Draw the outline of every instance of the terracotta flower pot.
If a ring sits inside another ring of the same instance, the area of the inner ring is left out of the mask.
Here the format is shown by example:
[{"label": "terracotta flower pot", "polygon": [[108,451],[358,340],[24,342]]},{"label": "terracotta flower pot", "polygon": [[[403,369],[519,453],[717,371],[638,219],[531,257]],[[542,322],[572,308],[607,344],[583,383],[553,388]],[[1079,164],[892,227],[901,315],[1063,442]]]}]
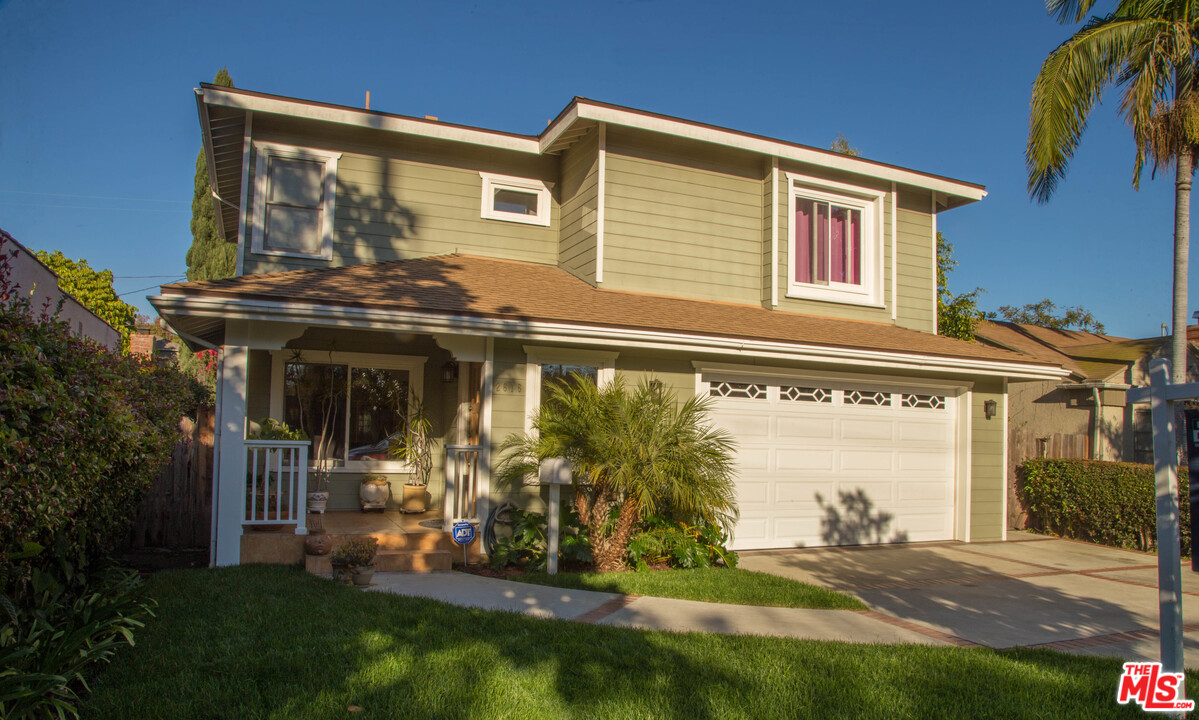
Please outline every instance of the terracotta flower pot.
[{"label": "terracotta flower pot", "polygon": [[329,554],[331,552],[333,545],[332,539],[326,534],[324,530],[315,531],[307,535],[304,542],[307,555],[321,556]]}]

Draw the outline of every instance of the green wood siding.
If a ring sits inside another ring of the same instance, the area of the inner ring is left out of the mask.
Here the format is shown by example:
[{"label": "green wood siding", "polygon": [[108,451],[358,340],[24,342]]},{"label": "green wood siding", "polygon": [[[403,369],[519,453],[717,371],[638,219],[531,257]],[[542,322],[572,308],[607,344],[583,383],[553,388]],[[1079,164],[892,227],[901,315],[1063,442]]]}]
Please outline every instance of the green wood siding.
[{"label": "green wood siding", "polygon": [[594,285],[596,280],[598,190],[598,130],[593,129],[564,152],[560,158],[561,188],[560,192],[561,204],[559,266],[583,280]]},{"label": "green wood siding", "polygon": [[[972,394],[971,421],[972,432],[971,443],[971,492],[970,507],[971,541],[1001,540],[1006,519],[1003,513],[1003,498],[1005,489],[1003,445],[1006,428],[1006,419],[1003,414],[1004,401],[1002,381],[990,380],[976,383]],[[999,409],[999,414],[989,420],[985,418],[984,403],[988,400],[995,400]]]},{"label": "green wood siding", "polygon": [[898,309],[896,323],[901,326],[928,332],[935,332],[935,244],[933,240],[933,223],[930,211],[931,197],[927,192],[901,191],[899,197],[897,236]]},{"label": "green wood siding", "polygon": [[695,144],[612,127],[608,128],[605,188],[604,288],[758,304],[761,300],[761,162],[746,154],[722,151],[705,147],[702,154],[697,153]]},{"label": "green wood siding", "polygon": [[[289,121],[255,119],[253,139],[339,152],[332,262],[254,254],[245,244],[245,274],[306,268],[337,266],[458,252],[557,265],[559,208],[555,190],[558,172],[558,158],[535,156],[456,143],[349,128],[327,128],[318,136],[303,133]],[[551,189],[551,224],[547,227],[481,218],[481,172],[544,180]],[[252,213],[254,182],[251,176],[249,209]],[[256,161],[251,157],[251,175]]]}]

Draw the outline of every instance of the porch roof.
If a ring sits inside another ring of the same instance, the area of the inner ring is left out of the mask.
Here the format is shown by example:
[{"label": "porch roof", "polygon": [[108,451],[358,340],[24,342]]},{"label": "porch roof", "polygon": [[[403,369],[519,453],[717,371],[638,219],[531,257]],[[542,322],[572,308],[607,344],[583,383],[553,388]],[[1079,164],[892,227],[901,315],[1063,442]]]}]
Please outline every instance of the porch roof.
[{"label": "porch roof", "polygon": [[[962,341],[883,323],[837,319],[770,310],[759,306],[598,289],[553,265],[452,254],[405,260],[244,276],[225,280],[164,285],[154,304],[181,333],[215,345],[222,343],[225,317],[236,317],[236,308],[253,304],[274,308],[275,319],[284,319],[289,312],[300,316],[302,307],[359,308],[412,313],[431,318],[470,318],[503,321],[509,329],[549,324],[593,329],[709,338],[944,358],[1010,366],[1045,377],[1059,377],[1068,373],[1058,365],[1004,349]],[[188,309],[188,300],[208,300],[211,310],[201,314]]]}]

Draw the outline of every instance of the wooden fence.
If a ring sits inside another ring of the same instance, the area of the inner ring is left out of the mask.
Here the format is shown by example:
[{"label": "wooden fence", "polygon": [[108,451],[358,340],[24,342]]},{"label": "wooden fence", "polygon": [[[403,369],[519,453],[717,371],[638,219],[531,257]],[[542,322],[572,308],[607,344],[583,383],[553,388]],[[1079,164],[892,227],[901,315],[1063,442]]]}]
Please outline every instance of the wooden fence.
[{"label": "wooden fence", "polygon": [[1027,430],[1011,430],[1008,449],[1008,526],[1013,529],[1023,529],[1027,522],[1027,516],[1016,492],[1016,471],[1020,464],[1031,458],[1086,459],[1090,458],[1090,437],[1086,434],[1057,433],[1046,435]]},{"label": "wooden fence", "polygon": [[130,535],[130,550],[137,551],[149,549],[192,550],[207,548],[209,544],[212,500],[211,496],[214,434],[214,414],[212,408],[200,408],[195,423],[185,418],[179,423],[184,436],[174,448],[170,462],[150,487],[143,499]]}]

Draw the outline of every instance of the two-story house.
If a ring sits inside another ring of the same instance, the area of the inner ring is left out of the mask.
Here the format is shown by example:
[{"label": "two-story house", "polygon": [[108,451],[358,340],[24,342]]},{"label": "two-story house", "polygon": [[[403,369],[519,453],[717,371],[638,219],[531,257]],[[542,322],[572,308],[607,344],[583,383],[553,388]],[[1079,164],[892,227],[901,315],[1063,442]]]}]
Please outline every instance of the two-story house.
[{"label": "two-story house", "polygon": [[[195,91],[217,214],[225,239],[239,245],[237,278],[164,286],[153,304],[194,347],[223,347],[213,557],[222,566],[258,556],[249,545],[254,524],[302,519],[302,502],[292,502],[288,464],[258,457],[270,449],[246,439],[246,422],[269,415],[314,430],[312,417],[333,418],[330,511],[355,510],[361,473],[384,473],[396,488],[411,470],[382,450],[403,421],[405,398],[420,396],[441,443],[423,522],[395,521],[410,531],[437,529],[429,517],[478,520],[505,497],[537,504],[543,487],[493,488],[488,473],[506,436],[526,430],[546,380],[576,370],[601,383],[621,372],[632,382],[649,377],[681,399],[697,393],[714,398],[713,420],[737,438],[739,520],[735,548],[778,548],[868,541],[993,540],[1005,536],[1006,393],[1009,380],[1060,378],[1062,368],[1010,351],[936,336],[935,234],[938,214],[984,198],[979,185],[787,142],[576,97],[539,135],[523,135],[206,85]],[[276,494],[255,489],[263,472],[285,488]]]}]

